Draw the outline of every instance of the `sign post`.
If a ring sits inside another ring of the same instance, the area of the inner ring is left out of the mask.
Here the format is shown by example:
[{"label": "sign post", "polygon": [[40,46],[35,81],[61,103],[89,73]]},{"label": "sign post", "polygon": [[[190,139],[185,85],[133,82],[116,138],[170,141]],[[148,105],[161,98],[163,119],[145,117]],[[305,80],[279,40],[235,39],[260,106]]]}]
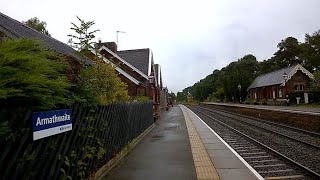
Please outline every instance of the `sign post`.
[{"label": "sign post", "polygon": [[72,130],[72,121],[71,116],[72,112],[71,109],[65,109],[63,110],[59,110],[40,112],[34,112],[32,115],[33,136],[33,140],[35,140],[43,138],[57,134]]}]

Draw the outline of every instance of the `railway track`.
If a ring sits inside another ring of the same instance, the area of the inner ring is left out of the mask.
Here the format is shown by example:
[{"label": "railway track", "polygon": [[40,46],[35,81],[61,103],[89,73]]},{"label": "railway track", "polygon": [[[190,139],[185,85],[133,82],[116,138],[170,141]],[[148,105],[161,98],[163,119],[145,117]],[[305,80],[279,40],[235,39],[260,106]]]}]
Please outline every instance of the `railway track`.
[{"label": "railway track", "polygon": [[261,129],[265,131],[268,131],[292,140],[304,144],[308,147],[310,147],[316,149],[320,151],[320,134],[318,133],[305,130],[276,123],[246,116],[241,115],[225,111],[219,110],[214,110],[207,108],[201,107],[197,107],[209,112],[217,114],[226,118],[229,118],[235,121],[236,121]]},{"label": "railway track", "polygon": [[[310,167],[308,163],[297,161],[297,158],[293,158],[289,153],[284,153],[283,148],[275,148],[279,145],[284,143],[284,139],[289,139],[294,142],[285,142],[285,148],[292,146],[295,142],[297,146],[305,146],[297,148],[300,149],[307,148],[317,155],[318,147],[318,141],[312,142],[318,138],[317,133],[312,133],[304,132],[304,134],[308,134],[314,139],[304,143],[306,137],[302,137],[294,139],[286,134],[282,134],[278,131],[268,129],[271,124],[265,123],[269,125],[263,131],[263,125],[251,124],[240,118],[249,118],[245,117],[238,118],[233,113],[232,117],[225,112],[218,112],[218,111],[200,107],[188,107],[197,114],[213,129],[258,172],[266,179],[320,179],[319,173],[316,168],[319,164],[314,165]],[[301,133],[304,131],[290,129],[293,131]],[[264,134],[260,137],[257,137],[257,134]],[[311,165],[314,161],[306,159],[306,161],[311,161]],[[259,131],[259,133],[252,133],[255,131]],[[277,145],[269,146],[273,143]],[[278,135],[278,138],[273,137]],[[301,145],[297,145],[298,142]],[[320,162],[316,160],[316,163]],[[272,137],[268,138],[265,137]]]}]

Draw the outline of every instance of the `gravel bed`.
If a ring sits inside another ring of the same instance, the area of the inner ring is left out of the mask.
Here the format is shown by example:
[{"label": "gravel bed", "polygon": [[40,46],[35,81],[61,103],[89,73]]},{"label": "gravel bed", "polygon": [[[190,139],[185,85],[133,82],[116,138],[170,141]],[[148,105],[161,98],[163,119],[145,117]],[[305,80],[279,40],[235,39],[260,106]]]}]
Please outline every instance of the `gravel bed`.
[{"label": "gravel bed", "polygon": [[212,109],[210,109],[210,110],[222,115],[228,117],[239,120],[261,127],[283,134],[288,136],[293,137],[299,140],[304,141],[309,143],[320,147],[320,136],[316,136],[306,133],[292,129],[271,124],[251,118],[249,118],[234,114],[235,113],[229,113]]},{"label": "gravel bed", "polygon": [[[308,148],[303,145],[299,144],[298,142],[294,142],[287,139],[274,134],[274,133],[262,131],[261,129],[257,128],[244,124],[242,124],[238,121],[230,120],[230,118],[223,117],[212,113],[210,113],[211,116],[216,118],[231,126],[241,132],[272,148],[288,157],[301,164],[309,168],[318,173],[320,173],[320,151],[316,151],[313,149]],[[197,114],[211,127],[219,134],[232,133],[227,131],[226,128],[218,123],[203,115],[195,112]],[[297,174],[293,170],[292,174]],[[286,173],[287,175],[292,173]],[[193,109],[193,107],[190,108]]]}]

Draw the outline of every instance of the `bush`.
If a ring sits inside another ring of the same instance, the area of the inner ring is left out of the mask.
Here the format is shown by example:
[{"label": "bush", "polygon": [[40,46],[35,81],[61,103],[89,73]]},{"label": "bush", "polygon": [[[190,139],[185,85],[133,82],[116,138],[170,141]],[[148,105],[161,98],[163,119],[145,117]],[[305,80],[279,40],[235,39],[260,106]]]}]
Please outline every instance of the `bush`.
[{"label": "bush", "polygon": [[74,89],[73,96],[75,101],[84,103],[88,105],[105,105],[117,102],[123,102],[128,101],[129,98],[127,90],[127,85],[123,82],[121,80],[117,75],[114,68],[109,64],[107,64],[97,57],[92,66],[84,67],[80,73],[79,80]]},{"label": "bush", "polygon": [[300,101],[299,102],[300,104],[304,103],[304,93],[302,92],[296,92],[294,93],[289,93],[288,96],[290,104],[297,104],[297,99],[295,98],[300,97]]},{"label": "bush", "polygon": [[34,108],[47,109],[56,107],[68,103],[68,97],[67,99],[68,90],[71,86],[71,85],[64,73],[65,73],[67,66],[65,62],[55,53],[47,49],[38,41],[29,39],[20,39],[18,40],[10,40],[0,41],[0,105],[5,107],[28,106]]},{"label": "bush", "polygon": [[131,100],[133,101],[142,102],[149,102],[150,101],[149,97],[145,96],[135,96],[134,98],[133,96]]},{"label": "bush", "polygon": [[318,104],[320,103],[320,92],[310,92],[308,93],[309,97],[308,96],[309,100],[309,103],[313,103]]}]

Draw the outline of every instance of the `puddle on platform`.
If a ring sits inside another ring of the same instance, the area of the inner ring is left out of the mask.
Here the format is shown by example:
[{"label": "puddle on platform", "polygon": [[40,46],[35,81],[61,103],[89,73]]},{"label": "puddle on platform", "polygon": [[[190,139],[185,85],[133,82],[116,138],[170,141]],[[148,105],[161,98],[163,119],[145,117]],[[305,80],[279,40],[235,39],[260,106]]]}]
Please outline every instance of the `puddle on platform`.
[{"label": "puddle on platform", "polygon": [[161,140],[164,136],[162,135],[155,135],[151,137],[151,142],[153,142]]}]

